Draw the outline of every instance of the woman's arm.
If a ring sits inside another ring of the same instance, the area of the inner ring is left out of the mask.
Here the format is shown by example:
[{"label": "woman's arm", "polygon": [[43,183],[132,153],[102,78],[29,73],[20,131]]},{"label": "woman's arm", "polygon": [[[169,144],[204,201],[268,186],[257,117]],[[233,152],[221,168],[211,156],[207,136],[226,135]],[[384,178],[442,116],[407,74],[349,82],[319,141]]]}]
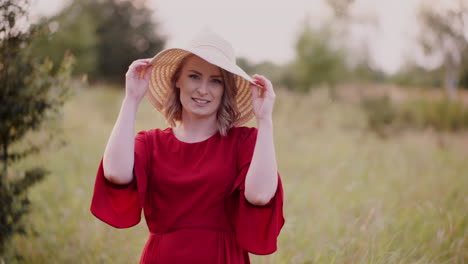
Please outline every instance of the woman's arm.
[{"label": "woman's arm", "polygon": [[151,70],[150,59],[135,60],[130,66],[126,74],[126,93],[117,119],[106,146],[103,159],[104,177],[111,182],[117,184],[126,184],[131,182],[133,178],[135,123],[138,107],[148,88],[149,74]]},{"label": "woman's arm", "polygon": [[255,205],[266,205],[276,193],[278,181],[277,167],[273,135],[273,127],[272,114],[275,95],[271,81],[260,75],[254,75],[255,82],[264,88],[261,94],[256,86],[252,86],[253,103],[254,111],[257,119],[258,131],[255,148],[250,166],[246,176],[245,189],[244,195],[249,202]]}]

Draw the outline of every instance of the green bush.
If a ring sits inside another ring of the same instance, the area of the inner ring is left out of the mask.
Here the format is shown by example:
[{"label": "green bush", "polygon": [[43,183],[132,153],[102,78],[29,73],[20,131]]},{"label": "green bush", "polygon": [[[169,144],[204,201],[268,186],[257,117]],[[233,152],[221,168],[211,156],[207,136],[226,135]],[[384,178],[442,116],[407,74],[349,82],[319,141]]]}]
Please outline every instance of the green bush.
[{"label": "green bush", "polygon": [[[27,234],[34,233],[26,217],[30,207],[27,191],[30,187],[44,178],[47,173],[47,169],[42,167],[28,168],[19,166],[13,170],[8,168],[13,164],[17,163],[22,159],[38,153],[57,138],[57,134],[49,134],[49,140],[29,142],[25,141],[28,133],[35,131],[47,131],[44,126],[60,116],[61,108],[71,94],[71,72],[74,59],[69,53],[62,57],[62,61],[55,71],[52,63],[49,59],[40,60],[31,53],[31,42],[42,33],[35,28],[23,30],[29,0],[6,0],[0,6],[0,49],[0,154],[0,225],[0,263],[9,262],[18,256],[7,254],[7,247],[12,237],[16,234]],[[23,23],[15,23],[19,20]]]},{"label": "green bush", "polygon": [[406,103],[404,111],[405,122],[412,124],[420,128],[433,128],[439,131],[456,131],[468,129],[468,108],[462,102],[456,101],[452,102],[447,99],[430,100],[426,99],[419,99],[417,100],[411,100],[410,102]]},{"label": "green bush", "polygon": [[387,135],[388,133],[410,128],[417,129],[424,129],[431,128],[440,131],[446,131],[453,132],[468,129],[468,107],[459,101],[450,101],[447,99],[436,99],[432,100],[427,98],[413,99],[400,104],[393,103],[388,97],[379,97],[375,98],[366,98],[361,101],[361,106],[367,117],[369,128],[380,135]]},{"label": "green bush", "polygon": [[368,122],[369,129],[373,131],[382,136],[385,136],[389,129],[389,128],[394,126],[397,122],[399,115],[398,109],[396,107],[391,101],[387,95],[382,97],[372,98],[366,98],[361,101],[361,106],[366,114]]}]

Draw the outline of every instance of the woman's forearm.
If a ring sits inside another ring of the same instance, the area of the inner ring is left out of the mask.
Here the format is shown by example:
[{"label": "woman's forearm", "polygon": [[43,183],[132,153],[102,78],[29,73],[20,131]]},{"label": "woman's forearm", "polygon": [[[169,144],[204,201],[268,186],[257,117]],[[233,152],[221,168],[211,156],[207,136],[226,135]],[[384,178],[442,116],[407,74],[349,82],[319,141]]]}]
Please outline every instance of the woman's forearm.
[{"label": "woman's forearm", "polygon": [[110,136],[104,153],[103,162],[104,175],[106,179],[116,184],[126,184],[132,181],[133,177],[134,155],[134,149],[135,125],[136,115],[139,103],[136,100],[125,97],[122,103],[121,109],[116,122]]},{"label": "woman's forearm", "polygon": [[251,203],[257,205],[263,205],[269,202],[276,192],[278,181],[276,159],[273,136],[273,125],[272,120],[263,120],[258,123],[258,131],[256,143],[251,163],[246,177],[245,186],[245,198]]}]

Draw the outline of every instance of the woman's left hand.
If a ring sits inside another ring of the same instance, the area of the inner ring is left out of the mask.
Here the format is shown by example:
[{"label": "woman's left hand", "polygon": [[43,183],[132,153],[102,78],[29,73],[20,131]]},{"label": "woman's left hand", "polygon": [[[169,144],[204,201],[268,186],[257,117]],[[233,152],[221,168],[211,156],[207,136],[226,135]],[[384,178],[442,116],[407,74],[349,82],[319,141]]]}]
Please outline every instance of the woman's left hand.
[{"label": "woman's left hand", "polygon": [[253,77],[254,82],[256,85],[251,84],[252,95],[253,99],[253,110],[256,117],[259,123],[264,121],[271,122],[272,120],[273,107],[276,96],[271,81],[262,75],[254,74]]}]

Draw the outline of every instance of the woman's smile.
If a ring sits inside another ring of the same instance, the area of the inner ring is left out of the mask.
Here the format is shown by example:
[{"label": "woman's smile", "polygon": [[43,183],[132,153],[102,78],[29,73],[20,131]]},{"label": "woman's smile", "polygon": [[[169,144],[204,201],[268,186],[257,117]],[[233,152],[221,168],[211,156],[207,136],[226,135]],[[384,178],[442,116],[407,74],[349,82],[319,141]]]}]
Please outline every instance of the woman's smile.
[{"label": "woman's smile", "polygon": [[211,102],[208,100],[197,98],[192,97],[192,100],[196,102],[196,103],[201,105],[203,106]]},{"label": "woman's smile", "polygon": [[219,67],[215,66],[196,56],[192,56],[187,60],[182,69],[181,75],[176,82],[176,86],[180,91],[180,99],[183,109],[183,116],[187,117],[190,116],[198,118],[216,118],[217,112],[221,103],[224,91],[224,81]]}]

